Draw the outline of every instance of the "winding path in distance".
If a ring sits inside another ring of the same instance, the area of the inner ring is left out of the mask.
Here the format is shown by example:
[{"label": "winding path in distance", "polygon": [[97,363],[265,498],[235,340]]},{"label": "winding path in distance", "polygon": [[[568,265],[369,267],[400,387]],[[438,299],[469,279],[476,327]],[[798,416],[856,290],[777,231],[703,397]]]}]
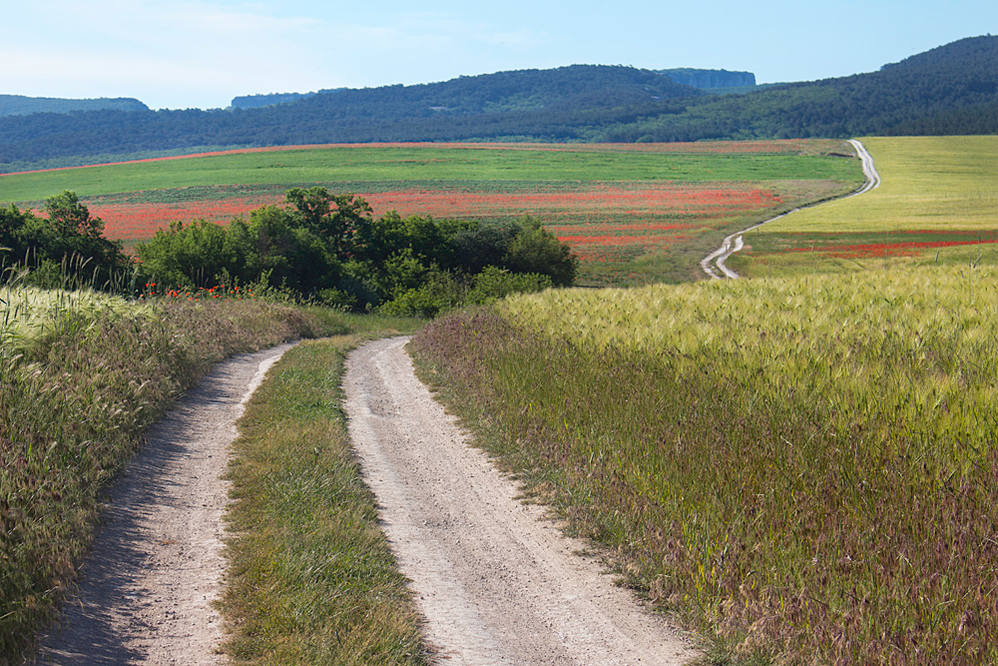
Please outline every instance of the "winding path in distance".
[{"label": "winding path in distance", "polygon": [[538,505],[520,502],[518,485],[497,471],[483,452],[468,445],[468,438],[415,375],[402,337],[375,341],[356,349],[348,358],[344,387],[351,440],[358,453],[365,481],[376,495],[384,528],[403,573],[411,580],[417,604],[426,619],[425,634],[443,664],[574,664],[594,666],[681,664],[698,656],[687,641],[659,615],[652,614],[590,559],[579,555],[586,545],[563,535]]},{"label": "winding path in distance", "polygon": [[[734,233],[724,238],[719,248],[701,260],[700,265],[703,271],[710,277],[714,279],[720,279],[724,277],[733,279],[738,278],[739,274],[725,265],[725,261],[733,254],[741,250],[744,246],[743,234],[753,230],[767,223],[784,217],[798,211],[824,202],[819,202],[799,207]],[[874,164],[873,158],[861,142],[855,139],[850,139],[849,143],[853,145],[861,162],[866,181],[863,186],[853,192],[836,198],[841,199],[860,195],[879,187],[881,180]]]}]

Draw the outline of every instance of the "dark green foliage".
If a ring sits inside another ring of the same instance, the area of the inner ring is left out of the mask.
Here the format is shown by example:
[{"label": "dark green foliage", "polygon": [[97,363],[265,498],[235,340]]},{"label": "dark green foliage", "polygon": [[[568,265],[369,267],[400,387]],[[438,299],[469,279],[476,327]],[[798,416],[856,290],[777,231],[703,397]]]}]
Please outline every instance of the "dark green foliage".
[{"label": "dark green foliage", "polygon": [[399,286],[394,293],[394,298],[382,306],[381,310],[389,314],[412,317],[434,317],[442,311],[464,305],[481,305],[512,294],[536,292],[554,286],[550,276],[537,273],[514,273],[507,269],[488,266],[483,270],[464,281],[457,280],[450,274],[437,271],[428,271],[420,282],[414,282],[407,288]]},{"label": "dark green foliage", "polygon": [[570,249],[542,227],[540,221],[528,218],[517,234],[511,239],[507,252],[505,263],[511,270],[521,273],[534,273],[548,275],[554,284],[560,286],[571,285],[575,277],[578,262],[571,254]]},{"label": "dark green foliage", "polygon": [[307,189],[301,188],[293,188],[286,193],[286,201],[293,205],[296,211],[295,220],[301,226],[320,237],[328,239],[335,254],[340,258],[344,258],[351,248],[349,242],[370,217],[372,213],[370,205],[363,199],[352,194],[332,194],[324,187],[312,187]]},{"label": "dark green foliage", "polygon": [[288,290],[299,296],[354,310],[368,310],[386,304],[391,312],[427,316],[470,301],[477,302],[516,291],[534,290],[553,285],[569,285],[574,279],[577,261],[568,248],[531,218],[496,226],[476,221],[440,220],[422,216],[403,217],[392,211],[375,220],[368,202],[354,195],[330,193],[325,187],[294,188],[286,194],[290,207],[265,206],[252,212],[248,220],[237,217],[224,227],[200,220],[185,224],[176,222],[137,248],[146,280],[171,287],[208,287],[221,283],[259,284]]},{"label": "dark green foliage", "polygon": [[110,241],[103,237],[103,220],[92,215],[72,191],[48,198],[45,218],[28,211],[23,211],[12,205],[0,209],[0,260],[6,266],[22,266],[34,269],[29,280],[42,286],[60,286],[67,280],[79,282],[102,288],[117,274],[125,273],[131,263],[122,252],[120,243]]},{"label": "dark green foliage", "polygon": [[[237,96],[232,99],[229,106],[234,109],[247,109],[258,108],[297,101],[300,99],[311,96],[318,93],[312,92],[308,93],[278,93]],[[321,92],[332,92],[330,91],[318,91]]]},{"label": "dark green foliage", "polygon": [[[461,303],[518,291],[572,283],[577,261],[567,248],[533,219],[499,225],[417,216],[404,218],[392,211],[376,220],[367,201],[352,194],[333,194],[323,187],[295,188],[287,192],[288,207],[264,206],[223,226],[196,219],[187,223],[177,221],[137,247],[138,264],[123,255],[120,244],[103,238],[103,221],[93,216],[72,191],[49,198],[45,218],[12,206],[0,209],[0,247],[6,265],[31,269],[25,281],[42,286],[66,286],[67,282],[118,291],[130,291],[134,286],[152,282],[163,288],[207,288],[218,285],[252,284],[351,310],[366,311],[402,298],[392,312],[430,316]],[[475,278],[490,266],[504,271],[479,284]]]},{"label": "dark green foliage", "polygon": [[549,276],[536,273],[513,273],[508,270],[490,266],[473,277],[471,287],[466,297],[466,303],[481,304],[516,293],[527,293],[540,291],[553,286],[553,282]]},{"label": "dark green foliage", "polygon": [[196,220],[186,225],[178,221],[171,224],[168,230],[161,231],[152,239],[139,247],[139,255],[143,263],[143,271],[163,284],[191,286],[204,286],[213,282],[214,277],[224,271],[237,278],[247,275],[246,258],[254,247],[248,232],[248,225],[242,220],[233,221],[228,229],[202,220]]}]

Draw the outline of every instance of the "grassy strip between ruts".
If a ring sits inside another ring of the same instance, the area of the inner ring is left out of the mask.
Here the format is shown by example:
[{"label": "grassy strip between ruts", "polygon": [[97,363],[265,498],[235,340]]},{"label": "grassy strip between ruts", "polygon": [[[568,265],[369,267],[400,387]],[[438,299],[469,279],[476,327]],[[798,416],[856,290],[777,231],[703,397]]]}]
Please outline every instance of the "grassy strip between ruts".
[{"label": "grassy strip between ruts", "polygon": [[445,317],[425,327],[410,343],[430,383],[438,384],[492,452],[565,517],[575,530],[616,552],[621,569],[654,600],[685,615],[692,626],[719,637],[717,661],[898,664],[995,663],[998,658],[998,392],[994,387],[998,366],[998,293],[995,269],[942,266],[780,280],[719,281],[696,285],[603,291],[563,290],[509,299],[487,309]]},{"label": "grassy strip between ruts", "polygon": [[[227,549],[230,566],[222,609],[231,632],[225,651],[238,663],[323,664],[425,664],[428,658],[411,597],[377,522],[374,497],[360,479],[358,466],[350,446],[341,405],[341,380],[345,353],[370,333],[302,343],[284,356],[252,398],[241,421],[230,471],[234,501],[227,518],[232,532]],[[411,325],[377,318],[386,333]]]},{"label": "grassy strip between ruts", "polygon": [[18,323],[8,317],[0,334],[0,663],[17,663],[37,632],[50,620],[76,572],[76,567],[92,538],[102,489],[124,465],[139,444],[143,430],[160,417],[182,390],[192,385],[216,362],[231,354],[263,348],[293,338],[330,334],[347,330],[342,317],[330,311],[313,311],[251,300],[202,303],[156,303],[137,307],[120,301],[108,306],[74,307],[80,299],[64,298],[65,306],[50,312],[48,325],[33,328],[30,336],[6,333]]}]

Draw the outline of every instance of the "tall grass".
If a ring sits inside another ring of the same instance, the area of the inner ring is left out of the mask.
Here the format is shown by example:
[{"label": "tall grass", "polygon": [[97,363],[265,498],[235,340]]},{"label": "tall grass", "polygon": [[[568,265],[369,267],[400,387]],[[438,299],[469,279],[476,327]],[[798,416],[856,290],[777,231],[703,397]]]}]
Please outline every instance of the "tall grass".
[{"label": "tall grass", "polygon": [[75,294],[49,294],[12,288],[3,295],[8,307],[0,357],[0,661],[14,661],[31,644],[34,635],[53,615],[57,603],[74,578],[76,565],[90,540],[97,515],[99,493],[135,450],[144,428],[157,419],[183,389],[189,387],[215,362],[230,354],[261,348],[289,339],[342,329],[334,317],[323,321],[299,309],[256,301],[227,301],[211,303],[161,303],[137,307],[122,301]]},{"label": "tall grass", "polygon": [[74,290],[60,289],[47,289],[9,284],[0,288],[0,334],[4,343],[3,348],[9,353],[29,347],[41,337],[59,337],[60,327],[74,322],[92,325],[101,319],[101,312],[122,312],[130,309],[135,316],[143,308],[124,299],[107,293],[85,289]]},{"label": "tall grass", "polygon": [[575,530],[610,547],[624,572],[655,601],[682,612],[692,624],[721,638],[726,655],[816,663],[992,663],[998,660],[998,342],[998,274],[991,268],[928,267],[899,274],[886,272],[593,292],[570,290],[514,298],[491,309],[446,318],[428,326],[412,343],[429,379],[441,385],[495,453],[566,516]]}]

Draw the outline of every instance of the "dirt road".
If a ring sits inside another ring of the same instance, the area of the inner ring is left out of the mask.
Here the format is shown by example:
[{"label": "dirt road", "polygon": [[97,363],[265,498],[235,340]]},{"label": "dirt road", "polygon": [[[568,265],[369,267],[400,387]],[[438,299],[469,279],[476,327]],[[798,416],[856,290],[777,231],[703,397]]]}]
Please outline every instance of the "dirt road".
[{"label": "dirt road", "polygon": [[517,485],[497,472],[482,452],[469,447],[466,436],[415,376],[404,346],[406,337],[371,342],[352,353],[348,360],[345,386],[351,438],[361,459],[365,479],[377,496],[384,526],[404,574],[411,578],[420,609],[427,619],[426,633],[446,664],[677,664],[696,656],[687,642],[661,619],[644,610],[627,590],[616,586],[594,561],[576,555],[585,545],[564,537],[538,506],[519,503]]},{"label": "dirt road", "polygon": [[193,390],[188,393],[167,416],[147,433],[145,443],[111,492],[102,528],[81,571],[79,595],[66,602],[59,625],[40,642],[39,661],[46,664],[123,664],[128,663],[193,665],[220,663],[223,659],[216,651],[222,637],[219,615],[209,604],[219,594],[225,563],[222,556],[223,514],[227,501],[228,483],[221,478],[227,466],[227,448],[236,435],[235,422],[242,413],[244,403],[260,383],[267,369],[292,345],[288,344],[253,354],[239,356],[220,364]]},{"label": "dirt road", "polygon": [[[703,271],[712,279],[731,278],[738,278],[739,274],[725,265],[726,260],[733,254],[740,251],[744,246],[743,235],[763,225],[814,205],[819,205],[824,202],[799,207],[736,232],[724,238],[719,248],[701,260],[700,265]],[[877,188],[881,183],[880,176],[875,167],[873,158],[862,143],[855,139],[850,139],[849,143],[853,146],[861,162],[863,171],[866,179],[863,185],[855,191],[837,198],[848,198],[860,195]]]}]

